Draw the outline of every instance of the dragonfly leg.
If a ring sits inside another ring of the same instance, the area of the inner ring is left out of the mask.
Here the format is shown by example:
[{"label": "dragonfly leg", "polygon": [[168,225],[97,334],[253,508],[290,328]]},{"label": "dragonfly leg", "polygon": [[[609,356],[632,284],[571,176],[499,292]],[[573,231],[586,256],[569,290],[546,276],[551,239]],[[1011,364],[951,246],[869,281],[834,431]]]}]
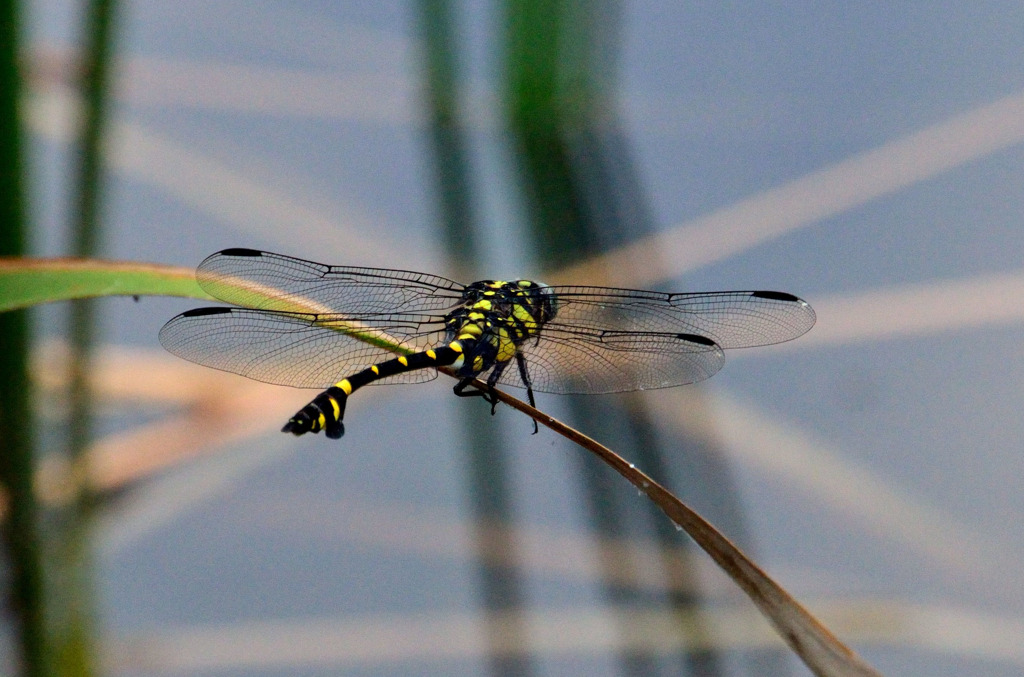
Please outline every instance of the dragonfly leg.
[{"label": "dragonfly leg", "polygon": [[[517,352],[515,357],[520,375],[522,381],[527,390],[528,401],[531,407],[536,408],[535,399],[531,381],[528,374],[526,362],[522,354]],[[537,422],[534,418],[533,422],[534,432],[531,434],[537,434],[539,430]]]},{"label": "dragonfly leg", "polygon": [[481,397],[491,405],[492,415],[495,413],[497,398],[493,391],[493,385],[488,381],[487,387],[482,389],[473,384],[474,377],[463,378],[453,389],[455,395],[461,397]]},{"label": "dragonfly leg", "polygon": [[490,394],[490,398],[486,400],[491,403],[491,416],[495,415],[498,400],[495,391],[495,386],[502,373],[507,365],[507,362],[498,362],[486,380],[488,390],[486,391]]}]

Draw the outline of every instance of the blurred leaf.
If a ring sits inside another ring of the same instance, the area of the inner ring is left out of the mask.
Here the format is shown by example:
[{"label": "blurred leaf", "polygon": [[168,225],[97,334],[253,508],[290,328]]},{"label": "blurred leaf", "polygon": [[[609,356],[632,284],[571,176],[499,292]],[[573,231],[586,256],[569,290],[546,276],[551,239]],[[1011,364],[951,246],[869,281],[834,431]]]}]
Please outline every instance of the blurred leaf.
[{"label": "blurred leaf", "polygon": [[[213,286],[219,298],[207,294],[197,283],[194,269],[157,264],[65,258],[57,259],[21,259],[0,257],[0,312],[25,308],[44,303],[94,297],[155,295],[194,298],[208,301],[237,302],[241,305],[252,305],[261,294],[265,294],[266,308],[284,312],[311,313],[325,312],[323,307],[297,296],[284,299],[270,289],[261,290],[245,279],[221,278]],[[409,354],[414,349],[372,327],[362,331],[359,326],[332,319],[328,324],[330,328],[344,331],[355,338],[400,354]],[[245,301],[234,299],[232,291],[244,292]]]},{"label": "blurred leaf", "polygon": [[73,299],[118,295],[156,295],[188,297],[206,300],[212,299],[196,283],[194,270],[158,264],[71,259],[24,259],[0,258],[0,311],[24,308],[38,304]]}]

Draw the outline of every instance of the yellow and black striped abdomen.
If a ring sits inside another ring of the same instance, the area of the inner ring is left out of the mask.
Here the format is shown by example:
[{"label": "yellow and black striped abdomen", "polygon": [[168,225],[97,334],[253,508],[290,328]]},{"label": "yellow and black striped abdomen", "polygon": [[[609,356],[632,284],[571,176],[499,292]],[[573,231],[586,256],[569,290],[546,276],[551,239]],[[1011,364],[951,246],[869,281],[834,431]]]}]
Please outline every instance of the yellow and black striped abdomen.
[{"label": "yellow and black striped abdomen", "polygon": [[320,394],[289,420],[281,430],[299,435],[324,431],[327,437],[334,439],[340,438],[344,432],[342,421],[348,397],[360,388],[375,381],[413,370],[453,365],[462,355],[464,349],[459,341],[452,341],[446,346],[398,357],[369,367],[349,377],[343,379]]},{"label": "yellow and black striped abdomen", "polygon": [[460,395],[470,380],[489,371],[488,387],[492,388],[508,364],[515,358],[522,343],[536,334],[553,313],[551,306],[541,299],[542,287],[530,281],[503,282],[499,281],[484,281],[469,285],[464,293],[465,302],[446,316],[447,342],[442,346],[388,360],[371,366],[338,382],[320,394],[288,421],[282,431],[300,435],[323,430],[329,438],[340,438],[344,431],[342,421],[347,400],[357,389],[382,379],[415,370],[451,366],[461,380],[455,391]]}]

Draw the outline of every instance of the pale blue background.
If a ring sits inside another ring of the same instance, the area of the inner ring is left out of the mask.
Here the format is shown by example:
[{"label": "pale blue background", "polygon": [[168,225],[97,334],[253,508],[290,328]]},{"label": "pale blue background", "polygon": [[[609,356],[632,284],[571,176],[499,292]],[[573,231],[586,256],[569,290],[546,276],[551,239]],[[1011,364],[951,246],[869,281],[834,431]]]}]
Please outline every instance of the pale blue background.
[{"label": "pale blue background", "polygon": [[[121,81],[114,117],[295,202],[339,226],[335,234],[250,219],[232,222],[131,171],[111,169],[104,251],[106,257],[192,266],[227,245],[263,248],[331,263],[407,267],[450,276],[458,266],[445,257],[437,224],[439,211],[418,90],[423,68],[413,5],[403,2],[146,2],[123,3]],[[101,625],[114,644],[150,633],[267,620],[342,619],[431,612],[471,613],[479,604],[475,564],[462,557],[421,557],[353,541],[332,530],[332,516],[347,505],[412,506],[465,518],[463,418],[509,444],[520,523],[587,533],[575,471],[591,459],[504,409],[492,421],[481,406],[455,400],[441,381],[425,385],[369,390],[352,404],[343,443],[264,436],[149,481],[110,508],[97,537]],[[1014,2],[816,3],[685,3],[653,0],[623,3],[617,99],[642,185],[659,228],[670,228],[1024,90],[1024,10]],[[1024,552],[1024,418],[1020,417],[1024,357],[1019,316],[1008,321],[897,336],[752,351],[699,389],[733,400],[824,446],[939,522],[952,518],[951,530],[999,547],[974,554],[1000,574],[995,579],[947,568],[916,546],[762,466],[726,456],[753,556],[800,598],[878,601],[945,609],[982,618],[1012,639],[1024,626],[1019,556]],[[763,288],[795,292],[811,302],[906,285],[1001,273],[1020,275],[1024,248],[1024,152],[1016,144],[657,285],[680,290]],[[470,137],[476,196],[491,242],[477,267],[485,276],[542,275],[523,251],[522,219],[500,131],[498,9],[491,2],[458,3],[467,99],[475,120]],[[153,84],[143,95],[130,89],[132,66],[155,62],[184,62],[197,76],[227,65],[261,76],[285,68],[353,86],[361,113],[325,105],[303,113],[271,100],[213,105]],[[899,638],[849,641],[885,675],[1019,675],[1024,655],[997,658],[948,646],[928,648]],[[68,147],[57,137],[35,133],[37,254],[64,255]],[[103,343],[159,349],[155,336],[165,319],[195,303],[160,299],[102,301]],[[425,662],[225,669],[201,674],[481,674],[483,663],[471,658]],[[538,609],[589,608],[602,602],[595,584],[526,573],[528,603]],[[75,43],[76,6],[63,1],[31,4],[32,49],[69,50]],[[621,675],[613,654],[585,652],[536,658],[537,674]],[[757,675],[748,653],[726,651],[725,674]],[[682,495],[714,523],[729,518],[727,508]],[[60,308],[38,314],[41,335],[61,334]],[[99,432],[128,428],[130,417],[105,410]],[[634,491],[608,472],[605,490],[627,502]],[[690,470],[683,460],[664,481],[671,487]],[[540,407],[562,414],[557,397],[541,396]],[[351,253],[353,235],[380,246]],[[209,491],[194,488],[212,476],[224,480]],[[809,674],[787,657],[789,674]],[[169,674],[139,668],[116,674]],[[308,398],[295,390],[296,409]]]}]

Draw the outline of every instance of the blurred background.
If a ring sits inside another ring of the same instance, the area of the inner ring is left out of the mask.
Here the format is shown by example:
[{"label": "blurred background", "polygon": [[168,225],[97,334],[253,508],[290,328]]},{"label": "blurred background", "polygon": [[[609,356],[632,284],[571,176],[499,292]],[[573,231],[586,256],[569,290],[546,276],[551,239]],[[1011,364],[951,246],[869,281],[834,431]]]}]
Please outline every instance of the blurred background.
[{"label": "blurred background", "polygon": [[[799,294],[819,313],[812,333],[787,345],[730,352],[723,372],[701,385],[629,395],[537,398],[540,407],[619,451],[719,527],[882,673],[894,675],[1018,675],[1024,665],[1024,449],[1022,320],[1024,316],[1024,12],[1018,3],[678,3],[667,0],[346,2],[40,1],[5,4],[4,31],[21,65],[26,254],[157,262],[190,268],[224,247],[254,247],[333,264],[403,268],[468,280],[515,277],[679,291],[773,289]],[[350,403],[343,440],[286,437],[276,430],[315,393],[263,385],[182,362],[161,351],[156,333],[169,317],[202,302],[144,296],[41,307],[28,316],[31,391],[6,379],[7,398],[25,394],[40,504],[26,513],[7,500],[8,538],[0,660],[6,675],[809,675],[731,582],[631,486],[584,452],[506,408],[453,398],[448,381],[367,389]]]}]

